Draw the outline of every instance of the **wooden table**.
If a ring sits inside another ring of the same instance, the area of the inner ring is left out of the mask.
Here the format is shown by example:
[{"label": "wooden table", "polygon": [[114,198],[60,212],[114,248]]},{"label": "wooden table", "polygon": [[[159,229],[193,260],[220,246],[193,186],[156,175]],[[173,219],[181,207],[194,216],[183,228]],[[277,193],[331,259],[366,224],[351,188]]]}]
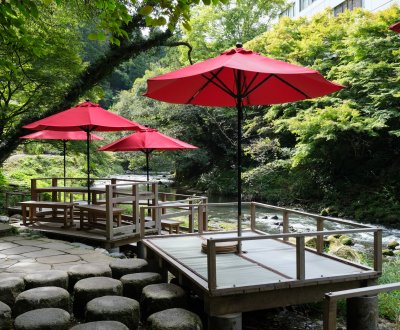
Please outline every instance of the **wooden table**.
[{"label": "wooden table", "polygon": [[53,218],[51,219],[47,219],[45,220],[53,221],[57,222],[57,210],[62,210],[63,214],[63,222],[65,227],[72,226],[73,224],[73,210],[74,204],[72,203],[59,202],[47,201],[24,201],[17,204],[21,205],[21,210],[23,223],[26,227],[27,223],[26,221],[27,217],[27,208],[29,208],[29,223],[31,224],[38,220],[36,216],[36,208],[50,208],[52,212]]}]

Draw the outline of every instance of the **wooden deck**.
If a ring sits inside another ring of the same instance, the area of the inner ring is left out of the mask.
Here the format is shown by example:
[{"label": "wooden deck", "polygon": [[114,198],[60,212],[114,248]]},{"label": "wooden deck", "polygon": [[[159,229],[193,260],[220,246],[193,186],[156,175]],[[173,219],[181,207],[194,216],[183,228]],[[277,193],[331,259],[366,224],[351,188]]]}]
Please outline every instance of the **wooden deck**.
[{"label": "wooden deck", "polygon": [[[242,240],[243,254],[213,254],[212,249],[206,254],[201,251],[201,243],[205,240],[217,242],[233,238],[237,239],[236,233],[205,233],[201,235],[194,235],[154,237],[144,239],[146,257],[156,263],[165,267],[177,277],[182,285],[192,287],[204,302],[204,310],[210,315],[219,315],[319,301],[323,301],[324,293],[332,291],[361,287],[373,284],[380,273],[376,270],[325,254],[319,254],[314,250],[303,248],[303,258],[299,252],[299,246],[273,237],[278,235],[264,235],[254,231],[245,231]],[[304,268],[304,274],[299,273],[299,268]],[[299,259],[304,261],[299,267]]]}]

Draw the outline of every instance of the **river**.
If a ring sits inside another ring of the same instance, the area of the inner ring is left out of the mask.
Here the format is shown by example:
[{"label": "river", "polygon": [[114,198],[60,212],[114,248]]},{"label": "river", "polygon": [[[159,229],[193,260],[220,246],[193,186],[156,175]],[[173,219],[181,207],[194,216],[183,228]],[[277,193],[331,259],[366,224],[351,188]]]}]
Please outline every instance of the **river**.
[{"label": "river", "polygon": [[[282,214],[273,210],[266,209],[261,212],[258,208],[256,220],[257,229],[269,233],[281,233]],[[233,227],[237,222],[236,218],[237,210],[235,206],[225,206],[221,207],[209,207],[209,218],[211,226],[217,227],[223,227],[227,224]],[[305,216],[291,214],[289,219],[291,232],[300,232],[316,230],[316,222],[312,218]],[[169,173],[152,173],[149,180],[159,182],[159,192],[166,192],[193,195],[193,192],[175,189],[170,187],[171,179]],[[383,232],[383,245],[385,246],[389,241],[393,240],[400,241],[400,229],[390,228],[379,225],[373,225],[382,228]],[[361,233],[359,234],[354,234],[352,238],[356,241],[356,246],[361,250],[366,246],[370,246],[373,240],[373,235],[368,233]],[[236,201],[231,197],[209,195],[208,198],[209,203],[222,203]],[[126,174],[113,176],[114,178],[146,181],[146,175]],[[325,230],[338,230],[347,229],[350,227],[345,225],[334,223],[328,221],[325,224]],[[250,216],[249,207],[243,205],[243,219],[244,217],[243,229],[250,224],[248,220]],[[200,192],[196,195],[202,195]]]}]

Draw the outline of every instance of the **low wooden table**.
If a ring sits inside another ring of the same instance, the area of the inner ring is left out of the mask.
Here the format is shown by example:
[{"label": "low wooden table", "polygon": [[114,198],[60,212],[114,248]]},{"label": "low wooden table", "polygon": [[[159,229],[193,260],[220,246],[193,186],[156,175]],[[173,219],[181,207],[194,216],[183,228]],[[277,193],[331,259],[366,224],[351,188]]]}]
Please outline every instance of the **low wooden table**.
[{"label": "low wooden table", "polygon": [[43,201],[24,201],[17,204],[21,205],[21,210],[23,223],[26,227],[27,223],[27,208],[29,208],[29,223],[31,224],[39,220],[36,216],[36,208],[50,208],[53,215],[53,219],[45,219],[51,221],[57,221],[57,210],[63,210],[63,222],[65,227],[72,226],[73,224],[73,210],[74,204],[72,203],[61,202]]},{"label": "low wooden table", "polygon": [[169,234],[172,234],[174,229],[177,234],[179,233],[179,227],[181,223],[180,221],[172,220],[161,220],[161,223],[162,229],[170,231],[169,232]]},{"label": "low wooden table", "polygon": [[[106,206],[102,205],[80,205],[76,207],[80,210],[80,229],[87,227],[94,227],[101,228],[105,225],[97,223],[97,216],[101,216],[106,217]],[[112,208],[113,220],[116,220],[118,228],[121,225],[123,209],[117,208]],[[85,213],[87,217],[87,222],[84,221],[84,217]]]}]

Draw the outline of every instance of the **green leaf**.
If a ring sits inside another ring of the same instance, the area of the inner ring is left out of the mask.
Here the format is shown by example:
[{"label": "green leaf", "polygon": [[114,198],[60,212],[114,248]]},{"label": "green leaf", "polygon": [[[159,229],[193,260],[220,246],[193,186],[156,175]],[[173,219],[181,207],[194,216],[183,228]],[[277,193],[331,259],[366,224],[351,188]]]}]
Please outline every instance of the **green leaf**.
[{"label": "green leaf", "polygon": [[88,39],[91,40],[97,40],[97,38],[98,34],[94,33],[90,33],[88,36]]},{"label": "green leaf", "polygon": [[97,35],[97,39],[101,41],[104,41],[106,39],[106,35],[102,32],[98,32]]},{"label": "green leaf", "polygon": [[184,21],[182,24],[182,25],[187,31],[191,31],[192,29],[192,28],[189,22],[188,21]]},{"label": "green leaf", "polygon": [[153,9],[153,6],[147,5],[143,7],[139,10],[139,14],[140,14],[144,16],[146,16],[152,13]]},{"label": "green leaf", "polygon": [[203,0],[203,3],[206,5],[210,5],[211,4],[211,0]]}]

